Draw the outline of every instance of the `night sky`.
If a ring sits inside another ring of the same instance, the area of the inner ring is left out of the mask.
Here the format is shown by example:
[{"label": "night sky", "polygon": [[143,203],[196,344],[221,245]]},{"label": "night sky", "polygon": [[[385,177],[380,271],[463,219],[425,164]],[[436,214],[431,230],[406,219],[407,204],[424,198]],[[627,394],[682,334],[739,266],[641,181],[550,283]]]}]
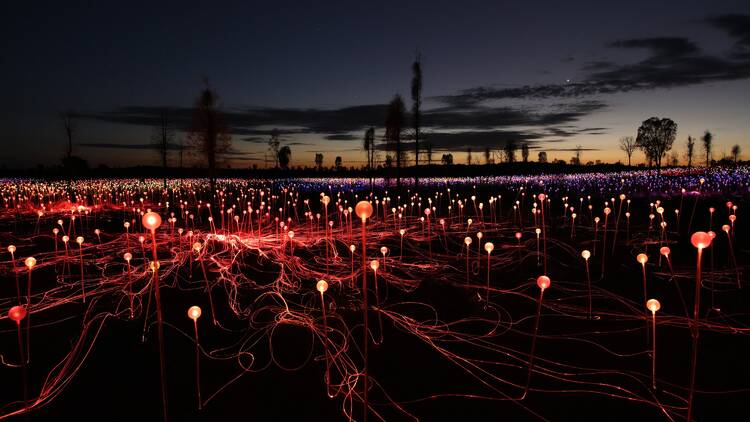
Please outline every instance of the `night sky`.
[{"label": "night sky", "polygon": [[618,2],[585,1],[555,2],[273,2],[200,3],[110,2],[106,5],[69,2],[3,5],[1,65],[3,89],[0,113],[0,165],[11,169],[58,164],[67,144],[59,113],[70,109],[77,115],[74,153],[93,165],[125,166],[157,163],[157,156],[147,145],[159,110],[166,107],[178,129],[190,126],[190,109],[202,88],[204,75],[218,94],[234,141],[225,161],[233,167],[264,166],[269,131],[277,127],[292,150],[292,165],[312,165],[315,152],[323,152],[328,167],[339,154],[347,165],[363,165],[362,136],[366,127],[375,126],[377,138],[382,137],[386,103],[399,92],[410,107],[411,64],[419,50],[423,62],[425,110],[423,130],[437,160],[446,151],[454,152],[456,162],[464,162],[467,147],[478,160],[487,146],[499,150],[508,139],[530,142],[533,160],[538,150],[546,150],[550,158],[569,159],[576,144],[584,147],[583,160],[625,161],[616,144],[620,136],[634,135],[640,122],[652,116],[670,117],[679,124],[675,148],[683,159],[686,136],[700,136],[706,128],[715,134],[714,158],[719,158],[738,142],[750,155],[750,1],[643,1]]}]

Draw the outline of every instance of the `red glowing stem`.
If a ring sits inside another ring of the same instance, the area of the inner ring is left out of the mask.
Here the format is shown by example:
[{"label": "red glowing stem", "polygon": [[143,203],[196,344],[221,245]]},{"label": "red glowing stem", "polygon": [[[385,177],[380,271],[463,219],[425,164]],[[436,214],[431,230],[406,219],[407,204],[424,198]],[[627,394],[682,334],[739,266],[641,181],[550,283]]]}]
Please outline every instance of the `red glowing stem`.
[{"label": "red glowing stem", "polygon": [[698,325],[699,321],[700,298],[701,284],[701,272],[702,248],[698,248],[697,253],[696,281],[692,335],[691,371],[690,378],[690,386],[688,398],[688,406],[687,421],[691,422],[693,418],[693,402],[696,376],[697,354],[698,347],[699,329]]},{"label": "red glowing stem", "polygon": [[157,330],[159,347],[160,367],[160,374],[163,412],[163,418],[164,422],[168,421],[167,404],[166,367],[165,366],[165,356],[163,336],[163,326],[158,269],[158,263],[157,242],[154,228],[151,230],[152,240],[154,282],[154,293],[156,302],[157,320]]},{"label": "red glowing stem", "polygon": [[196,379],[196,389],[198,410],[202,409],[201,389],[200,384],[200,355],[199,340],[197,322],[197,318],[193,318],[194,326],[195,348]]},{"label": "red glowing stem", "polygon": [[367,286],[367,281],[366,242],[366,221],[363,217],[362,222],[361,238],[362,246],[362,261],[363,269],[362,282],[363,306],[364,328],[364,368],[363,372],[364,382],[364,413],[363,420],[366,422],[368,418],[369,403],[368,398],[369,383],[368,376],[368,363],[369,359],[368,350],[368,338],[369,334],[368,313]]},{"label": "red glowing stem", "polygon": [[528,371],[527,378],[522,399],[526,397],[529,389],[534,366],[535,352],[536,343],[540,319],[541,308],[543,299],[544,289],[541,289],[539,297],[534,327],[530,352],[529,365]]}]

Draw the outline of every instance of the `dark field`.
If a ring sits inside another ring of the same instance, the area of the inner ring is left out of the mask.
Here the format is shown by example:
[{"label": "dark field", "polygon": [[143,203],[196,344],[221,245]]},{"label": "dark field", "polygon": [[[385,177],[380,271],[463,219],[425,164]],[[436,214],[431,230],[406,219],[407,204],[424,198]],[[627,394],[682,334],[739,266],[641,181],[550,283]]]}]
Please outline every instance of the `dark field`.
[{"label": "dark field", "polygon": [[[745,167],[701,173],[671,172],[658,177],[646,172],[558,176],[420,180],[420,186],[375,180],[371,196],[373,212],[365,226],[368,321],[369,420],[528,420],[575,421],[686,420],[690,388],[697,250],[690,241],[695,232],[716,232],[712,244],[703,250],[693,411],[695,421],[740,420],[750,393],[747,265],[749,244],[743,218],[750,178]],[[1,187],[5,205],[0,214],[0,276],[2,384],[0,416],[14,420],[159,420],[162,416],[159,340],[150,231],[143,227],[141,214],[149,209],[161,215],[161,226],[155,231],[169,420],[363,420],[364,349],[362,225],[354,206],[371,193],[369,180],[219,180],[214,192],[205,179],[172,180],[165,191],[160,180],[98,180],[73,183],[7,179]],[[29,352],[26,407],[17,327],[6,312],[18,303],[16,277],[32,323],[20,320],[22,353]],[[194,326],[186,311],[195,304],[202,309],[198,327],[201,407],[198,411]],[[657,298],[662,307],[656,312],[656,378],[652,380],[653,320],[645,300]],[[552,280],[542,297],[536,280],[545,273]],[[589,250],[590,294],[583,251]],[[327,280],[327,291],[316,291],[318,280]],[[643,252],[649,259],[642,268],[636,257]],[[36,258],[30,275],[25,259]],[[466,236],[472,239],[467,260]],[[131,252],[130,270],[123,255]],[[16,246],[12,260],[7,246]],[[62,236],[70,236],[66,251]]]}]

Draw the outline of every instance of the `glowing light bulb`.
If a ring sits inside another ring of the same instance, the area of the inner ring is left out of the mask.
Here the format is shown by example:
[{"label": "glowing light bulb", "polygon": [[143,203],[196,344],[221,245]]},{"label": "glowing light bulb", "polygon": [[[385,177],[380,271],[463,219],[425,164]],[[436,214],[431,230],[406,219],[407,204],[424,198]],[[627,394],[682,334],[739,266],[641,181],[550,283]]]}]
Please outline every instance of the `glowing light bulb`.
[{"label": "glowing light bulb", "polygon": [[358,217],[364,221],[372,215],[373,210],[372,205],[367,201],[361,201],[357,203],[355,208],[355,212]]},{"label": "glowing light bulb", "polygon": [[354,253],[356,249],[356,246],[352,244],[349,248],[351,253]]},{"label": "glowing light bulb", "polygon": [[160,215],[154,212],[149,212],[143,215],[142,222],[143,226],[148,229],[153,231],[157,229],[161,225],[162,221]]},{"label": "glowing light bulb", "polygon": [[130,253],[125,253],[123,257],[128,263],[131,259],[132,261],[132,254]]},{"label": "glowing light bulb", "polygon": [[671,252],[670,248],[666,246],[660,248],[660,254],[666,256],[668,256]]},{"label": "glowing light bulb", "polygon": [[76,239],[76,244],[77,242],[80,246],[84,242],[84,238],[82,236],[78,236]]},{"label": "glowing light bulb", "polygon": [[589,250],[583,250],[581,253],[581,257],[582,255],[583,259],[588,260],[590,258],[591,254]]},{"label": "glowing light bulb", "polygon": [[490,242],[486,242],[484,247],[488,254],[492,252],[494,249],[494,244]]},{"label": "glowing light bulb", "polygon": [[637,255],[637,261],[643,265],[648,261],[648,257],[646,254],[642,253]]},{"label": "glowing light bulb", "polygon": [[8,312],[8,316],[10,319],[18,324],[22,320],[26,317],[27,313],[26,309],[22,306],[21,305],[17,305],[10,308]]},{"label": "glowing light bulb", "polygon": [[547,288],[551,285],[551,281],[549,277],[545,275],[544,275],[537,277],[537,283],[538,287],[542,290],[544,290]]},{"label": "glowing light bulb", "polygon": [[371,268],[375,271],[377,271],[379,267],[379,261],[377,260],[372,260],[370,263]]},{"label": "glowing light bulb", "polygon": [[34,267],[35,266],[37,262],[35,258],[33,257],[28,257],[25,261],[25,265],[30,269]]},{"label": "glowing light bulb", "polygon": [[647,301],[646,305],[649,310],[653,313],[657,312],[660,308],[660,302],[655,299],[651,299]]},{"label": "glowing light bulb", "polygon": [[187,313],[188,317],[194,321],[195,321],[201,316],[202,312],[201,308],[198,306],[192,306],[188,309]]},{"label": "glowing light bulb", "polygon": [[384,246],[380,248],[380,251],[383,256],[385,256],[388,252],[388,248]]},{"label": "glowing light bulb", "polygon": [[464,241],[467,246],[471,244],[472,242],[472,238],[467,236],[468,237],[465,237]]},{"label": "glowing light bulb", "polygon": [[711,243],[712,239],[710,235],[705,232],[699,231],[694,233],[691,237],[691,242],[693,246],[699,249],[703,249],[708,247]]},{"label": "glowing light bulb", "polygon": [[319,280],[316,285],[316,289],[322,294],[322,293],[326,292],[329,286],[327,282],[324,280]]},{"label": "glowing light bulb", "polygon": [[14,245],[9,245],[7,248],[8,252],[12,254],[14,254],[17,249],[16,248]]}]

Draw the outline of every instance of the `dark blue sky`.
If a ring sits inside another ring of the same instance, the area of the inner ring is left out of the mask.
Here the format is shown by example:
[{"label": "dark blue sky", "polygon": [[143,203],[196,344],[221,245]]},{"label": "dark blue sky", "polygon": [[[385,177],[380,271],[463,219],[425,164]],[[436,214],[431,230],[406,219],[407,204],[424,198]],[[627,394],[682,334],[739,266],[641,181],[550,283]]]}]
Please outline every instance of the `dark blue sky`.
[{"label": "dark blue sky", "polygon": [[153,2],[16,4],[3,6],[1,72],[5,87],[0,109],[1,165],[12,167],[55,164],[63,154],[65,139],[58,113],[68,109],[76,111],[75,152],[93,165],[155,164],[157,156],[147,149],[154,114],[160,107],[169,107],[179,128],[189,125],[189,111],[207,75],[220,96],[233,136],[232,166],[263,165],[268,130],[281,127],[285,143],[292,145],[292,165],[311,165],[314,152],[324,152],[328,166],[338,154],[350,165],[363,160],[359,141],[366,125],[383,126],[383,106],[398,92],[408,101],[411,63],[418,48],[423,58],[426,132],[436,154],[453,150],[461,162],[467,149],[501,148],[508,139],[523,140],[555,157],[568,159],[575,144],[585,147],[584,159],[622,160],[616,146],[619,136],[633,135],[639,123],[652,115],[673,117],[679,126],[676,148],[682,153],[685,137],[710,129],[716,133],[717,156],[737,142],[750,152],[747,93],[750,89],[750,4],[746,1],[711,1],[551,2],[346,2],[216,2],[157,4]]}]

